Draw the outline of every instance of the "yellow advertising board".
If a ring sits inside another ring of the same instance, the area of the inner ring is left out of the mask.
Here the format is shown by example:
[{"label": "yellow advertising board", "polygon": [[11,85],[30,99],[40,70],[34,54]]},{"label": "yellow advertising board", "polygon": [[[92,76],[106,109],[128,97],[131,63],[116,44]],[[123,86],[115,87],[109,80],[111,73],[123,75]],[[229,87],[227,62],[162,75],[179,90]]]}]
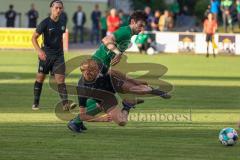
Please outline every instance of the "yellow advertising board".
[{"label": "yellow advertising board", "polygon": [[[0,28],[0,49],[33,49],[32,40],[31,42],[32,36],[32,35],[35,29],[15,28]],[[63,43],[64,41],[64,50],[68,50],[68,32],[66,32],[64,36]],[[38,41],[40,45],[41,43],[42,45],[42,37],[39,37]]]}]

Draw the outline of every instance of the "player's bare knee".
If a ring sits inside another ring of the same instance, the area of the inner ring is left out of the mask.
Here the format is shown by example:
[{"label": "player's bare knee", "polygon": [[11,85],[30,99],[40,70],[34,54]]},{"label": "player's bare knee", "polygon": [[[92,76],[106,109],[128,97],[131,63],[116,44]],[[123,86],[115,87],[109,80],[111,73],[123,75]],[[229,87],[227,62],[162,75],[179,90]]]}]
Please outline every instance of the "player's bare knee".
[{"label": "player's bare knee", "polygon": [[126,126],[127,122],[128,121],[122,121],[118,123],[118,125],[124,127],[122,126]]},{"label": "player's bare knee", "polygon": [[45,79],[45,75],[43,74],[37,74],[36,79],[37,82],[42,83],[43,83]]},{"label": "player's bare knee", "polygon": [[125,126],[127,124],[128,120],[128,112],[122,112],[118,115],[117,120],[118,118],[117,122],[118,120],[118,125],[121,126]]}]

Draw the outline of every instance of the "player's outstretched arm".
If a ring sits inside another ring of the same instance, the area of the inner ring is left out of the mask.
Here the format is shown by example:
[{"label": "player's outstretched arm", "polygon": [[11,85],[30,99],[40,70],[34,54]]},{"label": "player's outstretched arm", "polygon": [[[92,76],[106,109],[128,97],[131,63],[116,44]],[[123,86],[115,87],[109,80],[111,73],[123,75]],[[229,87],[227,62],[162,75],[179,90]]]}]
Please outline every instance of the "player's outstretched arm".
[{"label": "player's outstretched arm", "polygon": [[105,46],[110,50],[116,54],[114,58],[112,59],[111,64],[113,66],[114,66],[119,63],[121,59],[122,53],[117,47],[116,44],[116,40],[114,36],[115,35],[109,35],[105,37],[104,37],[102,41]]},{"label": "player's outstretched arm", "polygon": [[106,47],[117,55],[118,55],[122,54],[120,50],[118,49],[116,45],[116,41],[114,35],[109,35],[107,36],[102,39],[103,44],[106,46]]},{"label": "player's outstretched arm", "polygon": [[33,34],[32,39],[32,43],[34,47],[38,53],[38,55],[40,59],[45,61],[46,59],[46,54],[40,47],[37,40],[39,38],[40,34],[35,31]]}]

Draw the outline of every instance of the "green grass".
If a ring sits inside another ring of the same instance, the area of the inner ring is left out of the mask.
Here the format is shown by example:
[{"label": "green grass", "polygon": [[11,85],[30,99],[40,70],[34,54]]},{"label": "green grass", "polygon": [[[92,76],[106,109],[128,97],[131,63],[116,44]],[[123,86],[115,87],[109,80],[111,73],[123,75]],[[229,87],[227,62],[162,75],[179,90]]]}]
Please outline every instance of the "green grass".
[{"label": "green grass", "polygon": [[[86,123],[88,130],[85,134],[75,134],[69,131],[66,127],[66,121],[61,121],[56,117],[54,107],[59,100],[57,93],[51,89],[46,81],[43,90],[41,102],[42,110],[35,112],[31,110],[33,85],[37,67],[37,59],[35,53],[28,51],[0,51],[0,160],[11,160],[15,159],[19,160],[32,159],[37,160],[52,159],[66,159],[70,160],[81,159],[113,159],[124,160],[128,159],[137,160],[161,159],[166,160],[203,160],[210,159],[215,160],[238,159],[240,155],[239,151],[240,143],[233,147],[225,147],[219,144],[218,139],[218,132],[225,127],[232,127],[236,128],[236,123],[239,119],[240,115],[240,76],[239,71],[240,61],[240,57],[230,56],[220,56],[214,59],[212,57],[208,59],[203,56],[195,55],[170,55],[172,54],[151,56],[132,54],[129,55],[128,60],[131,63],[157,63],[165,65],[169,71],[161,78],[175,86],[172,92],[173,98],[170,100],[164,100],[157,98],[146,98],[146,102],[133,110],[130,116],[130,121],[126,127],[119,127],[112,123]],[[79,73],[77,69],[67,79],[68,84],[77,84]],[[68,52],[65,56],[67,61],[68,60],[81,54],[76,53],[72,54]],[[76,96],[70,96],[72,100],[76,100]],[[154,68],[156,72],[160,68]],[[139,75],[137,72],[131,75]]]}]

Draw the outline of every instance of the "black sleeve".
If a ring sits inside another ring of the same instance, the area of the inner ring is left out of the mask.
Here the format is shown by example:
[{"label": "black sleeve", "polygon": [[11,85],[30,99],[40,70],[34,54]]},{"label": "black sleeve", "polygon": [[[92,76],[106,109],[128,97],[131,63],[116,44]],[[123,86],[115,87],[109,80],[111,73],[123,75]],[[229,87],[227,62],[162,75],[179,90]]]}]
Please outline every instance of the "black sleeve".
[{"label": "black sleeve", "polygon": [[79,107],[80,106],[84,108],[86,108],[86,106],[87,98],[78,96]]},{"label": "black sleeve", "polygon": [[73,23],[76,25],[76,12],[75,12],[72,18]]},{"label": "black sleeve", "polygon": [[42,34],[47,27],[46,21],[45,20],[43,21],[36,27],[36,31],[37,33]]},{"label": "black sleeve", "polygon": [[36,18],[40,17],[39,16],[39,14],[37,10],[36,12]]},{"label": "black sleeve", "polygon": [[14,12],[14,18],[16,18],[17,14],[18,13],[14,11],[13,14]]},{"label": "black sleeve", "polygon": [[86,16],[84,11],[83,14],[83,26],[85,24],[87,20],[86,21]]},{"label": "black sleeve", "polygon": [[68,17],[66,11],[65,13],[66,23],[66,25],[68,21]]}]

